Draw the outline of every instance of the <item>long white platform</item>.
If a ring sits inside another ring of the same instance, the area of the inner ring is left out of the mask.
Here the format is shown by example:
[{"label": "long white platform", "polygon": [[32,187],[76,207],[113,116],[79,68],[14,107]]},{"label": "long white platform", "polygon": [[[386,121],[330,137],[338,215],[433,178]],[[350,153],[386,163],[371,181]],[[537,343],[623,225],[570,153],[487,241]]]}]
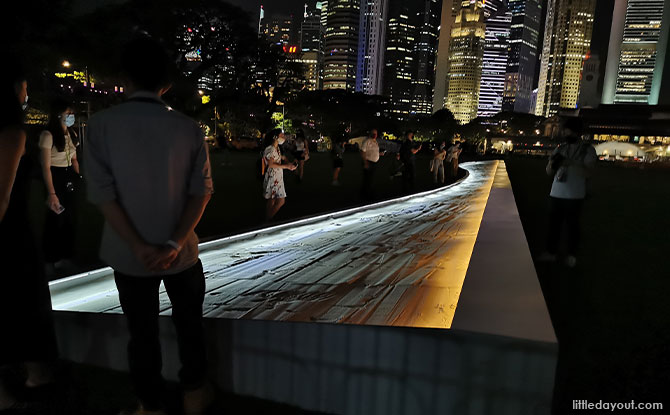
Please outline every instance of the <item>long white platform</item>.
[{"label": "long white platform", "polygon": [[[379,413],[540,413],[549,407],[556,356],[556,341],[528,250],[503,162],[464,163],[469,175],[458,184],[435,191],[203,244],[200,251],[207,278],[206,314],[215,377],[236,392],[272,399],[326,412],[366,414]],[[52,282],[52,296],[64,355],[76,360],[124,369],[125,330],[110,269],[105,269]],[[173,378],[177,370],[174,334],[166,318],[163,333],[167,356],[166,375]],[[169,300],[163,295],[163,314],[170,314]]]}]

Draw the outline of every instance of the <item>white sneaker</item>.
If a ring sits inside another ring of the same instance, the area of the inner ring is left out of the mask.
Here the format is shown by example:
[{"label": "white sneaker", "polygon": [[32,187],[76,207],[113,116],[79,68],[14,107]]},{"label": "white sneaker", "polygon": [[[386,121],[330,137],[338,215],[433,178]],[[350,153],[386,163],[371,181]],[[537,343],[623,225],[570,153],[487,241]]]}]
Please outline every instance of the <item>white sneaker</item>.
[{"label": "white sneaker", "polygon": [[557,255],[549,253],[550,252],[544,252],[536,258],[538,260],[536,261],[545,262],[555,262],[557,259]]},{"label": "white sneaker", "polygon": [[565,265],[570,268],[574,268],[576,265],[577,260],[575,256],[570,255],[565,258]]}]

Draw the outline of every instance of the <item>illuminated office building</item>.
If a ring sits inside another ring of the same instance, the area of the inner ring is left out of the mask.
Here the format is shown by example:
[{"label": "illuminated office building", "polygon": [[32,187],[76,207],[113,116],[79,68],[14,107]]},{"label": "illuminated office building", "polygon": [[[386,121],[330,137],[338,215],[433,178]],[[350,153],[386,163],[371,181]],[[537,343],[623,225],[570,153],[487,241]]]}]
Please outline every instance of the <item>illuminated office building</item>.
[{"label": "illuminated office building", "polygon": [[484,12],[486,28],[479,99],[477,115],[487,117],[495,115],[502,110],[503,98],[508,61],[508,53],[510,30],[512,15],[503,0],[486,0]]},{"label": "illuminated office building", "polygon": [[435,84],[433,98],[433,113],[444,108],[447,90],[447,79],[449,67],[449,51],[451,36],[451,31],[455,18],[457,12],[460,7],[460,0],[443,0],[441,15],[440,30],[438,44],[438,48],[436,60],[436,67]]},{"label": "illuminated office building", "polygon": [[293,19],[290,17],[274,17],[270,19],[263,19],[264,22],[262,31],[266,38],[266,39],[275,44],[281,44],[298,43],[293,29]]},{"label": "illuminated office building", "polygon": [[435,73],[440,22],[442,6],[442,0],[416,0],[412,2],[416,8],[414,12],[416,32],[414,48],[415,69],[412,78],[411,113],[421,115],[430,115],[433,111],[433,98],[435,83]]},{"label": "illuminated office building", "polygon": [[358,57],[360,11],[360,0],[329,0],[327,6],[327,20],[325,36],[324,67],[324,89],[341,89],[354,92],[356,85],[356,76]]},{"label": "illuminated office building", "polygon": [[585,58],[590,48],[594,16],[595,0],[549,0],[548,4],[538,89],[538,94],[535,114],[547,117],[553,116],[562,108],[573,109],[577,107],[580,89],[581,79]]},{"label": "illuminated office building", "polygon": [[302,55],[300,62],[303,63],[305,76],[310,90],[322,89],[323,85],[323,60],[324,40],[321,22],[321,13],[322,11],[320,1],[313,10],[306,11],[301,27],[301,37],[300,48]]},{"label": "illuminated office building", "polygon": [[508,7],[512,14],[512,18],[509,41],[509,48],[507,69],[503,97],[503,111],[509,111],[523,113],[535,113],[535,107],[533,103],[533,91],[536,87],[537,64],[539,59],[541,38],[540,33],[542,6],[542,0],[509,0]]},{"label": "illuminated office building", "polygon": [[446,107],[453,113],[456,120],[462,124],[468,123],[477,116],[485,39],[484,5],[482,0],[462,0],[451,31],[451,39],[450,44],[448,82],[446,102]]},{"label": "illuminated office building", "polygon": [[391,99],[391,113],[401,119],[408,117],[410,113],[412,78],[414,63],[413,49],[415,40],[415,27],[410,16],[408,5],[398,1],[392,1],[389,10],[389,19],[387,31],[387,41],[385,55],[384,78],[384,95]]},{"label": "illuminated office building", "polygon": [[609,45],[608,59],[603,89],[602,102],[606,104],[634,103],[656,105],[658,102],[667,46],[669,25],[668,16],[670,4],[663,0],[616,0]]},{"label": "illuminated office building", "polygon": [[388,0],[361,0],[359,32],[358,56],[356,80],[356,91],[364,93],[368,95],[381,95],[383,72],[383,67],[386,37],[386,28],[388,8]]},{"label": "illuminated office building", "polygon": [[391,108],[390,112],[399,119],[405,119],[411,115],[430,115],[433,109],[433,96],[435,85],[435,72],[442,1],[432,0],[425,0],[410,2],[398,0],[390,0],[389,4],[387,36],[384,65],[383,94],[390,98]]}]

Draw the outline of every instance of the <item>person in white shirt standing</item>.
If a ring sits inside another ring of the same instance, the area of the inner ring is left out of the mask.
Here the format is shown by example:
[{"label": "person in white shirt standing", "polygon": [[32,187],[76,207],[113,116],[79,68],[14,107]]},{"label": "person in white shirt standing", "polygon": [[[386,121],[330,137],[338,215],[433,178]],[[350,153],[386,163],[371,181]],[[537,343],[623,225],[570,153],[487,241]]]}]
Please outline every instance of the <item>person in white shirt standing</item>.
[{"label": "person in white shirt standing", "polygon": [[211,404],[213,392],[206,378],[207,367],[202,310],[205,292],[205,281],[202,264],[198,257],[198,239],[194,231],[213,192],[213,187],[207,145],[198,123],[172,109],[160,97],[169,90],[176,67],[159,42],[145,36],[133,40],[125,47],[122,58],[126,90],[130,97],[126,102],[97,114],[90,119],[85,156],[89,200],[100,208],[106,220],[101,246],[101,258],[113,268],[121,306],[126,317],[130,334],[128,353],[130,376],[140,403],[130,414],[163,414],[163,380],[161,374],[162,363],[159,336],[159,286],[163,283],[172,304],[172,320],[175,325],[182,367],[179,376],[184,392],[183,402],[185,414],[201,413]]},{"label": "person in white shirt standing", "polygon": [[384,152],[380,150],[379,145],[377,141],[378,133],[377,129],[372,129],[369,134],[368,138],[364,141],[360,150],[361,155],[363,162],[363,183],[361,193],[361,198],[366,201],[372,201],[374,198],[373,181],[377,163]]},{"label": "person in white shirt standing", "polygon": [[546,169],[547,174],[554,177],[550,194],[550,204],[549,231],[547,239],[547,251],[537,258],[542,261],[556,261],[563,224],[567,224],[567,237],[568,243],[565,264],[569,267],[574,267],[577,261],[576,257],[580,238],[580,219],[582,207],[586,194],[586,184],[590,169],[594,166],[597,160],[597,155],[594,147],[581,139],[584,129],[582,120],[578,118],[571,118],[563,123],[562,136],[566,140],[553,151]]}]

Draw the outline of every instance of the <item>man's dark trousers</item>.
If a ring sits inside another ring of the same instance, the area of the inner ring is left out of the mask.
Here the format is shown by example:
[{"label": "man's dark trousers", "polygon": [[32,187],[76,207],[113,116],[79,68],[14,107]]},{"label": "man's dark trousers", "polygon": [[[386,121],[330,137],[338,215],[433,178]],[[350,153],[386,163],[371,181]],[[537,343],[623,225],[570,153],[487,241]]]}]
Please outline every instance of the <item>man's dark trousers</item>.
[{"label": "man's dark trousers", "polygon": [[202,385],[206,377],[206,354],[204,338],[202,310],[205,291],[205,282],[202,264],[200,261],[192,267],[175,275],[150,277],[129,276],[115,271],[115,279],[122,308],[127,320],[130,336],[128,347],[129,367],[132,381],[138,397],[146,409],[155,409],[161,406],[163,391],[163,380],[161,375],[162,363],[159,335],[159,287],[162,280],[172,305],[172,319],[176,329],[180,358],[182,367],[179,373],[180,381],[185,389],[195,389]]}]

